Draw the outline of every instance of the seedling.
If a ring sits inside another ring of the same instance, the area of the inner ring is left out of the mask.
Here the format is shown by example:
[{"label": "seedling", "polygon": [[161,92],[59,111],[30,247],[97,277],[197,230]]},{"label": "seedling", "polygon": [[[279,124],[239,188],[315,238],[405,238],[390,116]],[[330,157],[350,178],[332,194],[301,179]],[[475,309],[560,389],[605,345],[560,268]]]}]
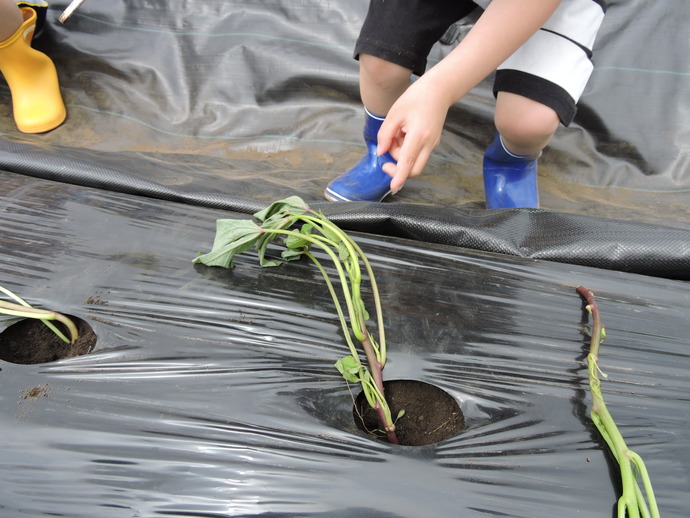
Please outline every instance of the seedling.
[{"label": "seedling", "polygon": [[[350,353],[334,364],[346,381],[360,384],[369,405],[376,410],[390,443],[398,444],[394,421],[384,395],[382,371],[386,361],[386,345],[379,292],[371,265],[362,250],[347,234],[320,212],[312,211],[301,198],[294,196],[274,203],[264,210],[253,215],[260,224],[250,220],[219,219],[216,223],[216,235],[211,252],[197,255],[193,262],[233,269],[235,256],[254,247],[258,253],[259,262],[262,267],[271,267],[306,256],[316,265],[323,277],[333,300]],[[366,329],[369,316],[361,295],[362,266],[368,278],[374,302],[378,340]],[[311,250],[313,246],[321,249],[330,257],[336,269],[340,291],[339,295],[327,271]],[[267,248],[272,242],[284,246],[280,260],[267,258]],[[361,360],[353,336],[359,341],[366,358],[366,366]]]},{"label": "seedling", "polygon": [[[618,501],[618,518],[625,518],[627,513],[628,518],[659,518],[659,513],[649,475],[641,457],[627,447],[626,443],[607,408],[602,395],[600,375],[607,377],[600,369],[598,363],[599,347],[606,335],[593,293],[584,286],[580,286],[576,289],[586,302],[586,309],[591,315],[593,321],[592,325],[590,349],[587,359],[588,363],[589,382],[593,401],[591,413],[591,418],[613,455],[619,466],[623,492]],[[641,479],[647,497],[646,501],[637,479]]]},{"label": "seedling", "polygon": [[[71,319],[64,315],[54,311],[35,308],[14,293],[0,285],[0,290],[17,303],[13,303],[0,300],[0,314],[2,314],[24,318],[40,319],[47,326],[62,340],[66,343],[74,343],[79,337],[77,327]],[[70,336],[70,339],[54,325],[51,321],[59,321],[65,326]]]}]

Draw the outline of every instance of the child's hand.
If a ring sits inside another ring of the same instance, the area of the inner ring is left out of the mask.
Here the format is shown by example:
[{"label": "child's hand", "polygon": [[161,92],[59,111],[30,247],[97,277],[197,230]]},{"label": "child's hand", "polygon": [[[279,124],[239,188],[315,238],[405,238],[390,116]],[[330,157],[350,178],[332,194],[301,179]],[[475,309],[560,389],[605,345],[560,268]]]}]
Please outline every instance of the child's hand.
[{"label": "child's hand", "polygon": [[391,108],[378,134],[378,146],[377,151],[379,155],[389,152],[397,161],[397,165],[392,162],[386,163],[383,168],[385,172],[393,177],[390,186],[393,193],[400,190],[408,178],[420,175],[433,149],[438,145],[449,106],[432,81],[425,81],[423,77],[414,82]]},{"label": "child's hand", "polygon": [[544,24],[563,0],[493,0],[458,46],[408,88],[391,108],[378,134],[378,154],[389,152],[399,163],[386,163],[383,170],[393,177],[390,187],[394,193],[401,188],[407,179],[420,174],[432,151],[439,142],[442,129],[448,109],[491,73]]}]

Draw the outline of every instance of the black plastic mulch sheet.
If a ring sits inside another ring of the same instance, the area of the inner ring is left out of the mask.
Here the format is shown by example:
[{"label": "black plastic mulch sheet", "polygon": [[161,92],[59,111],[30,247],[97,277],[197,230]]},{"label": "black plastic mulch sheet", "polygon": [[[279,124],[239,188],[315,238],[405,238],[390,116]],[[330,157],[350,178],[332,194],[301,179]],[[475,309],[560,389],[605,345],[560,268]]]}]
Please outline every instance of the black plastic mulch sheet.
[{"label": "black plastic mulch sheet", "polygon": [[[9,89],[0,85],[0,139],[92,162],[93,170],[104,164],[181,191],[225,194],[265,203],[294,194],[313,200],[320,199],[327,183],[353,165],[361,157],[363,112],[358,89],[358,66],[351,53],[367,9],[367,0],[273,0],[269,1],[191,0],[183,2],[87,0],[64,25],[56,19],[69,2],[51,1],[46,28],[33,44],[55,60],[68,112],[67,123],[46,135],[20,135],[12,120]],[[690,182],[688,125],[690,56],[678,41],[690,22],[686,1],[609,0],[608,11],[594,48],[594,70],[573,125],[559,130],[539,162],[541,207],[552,211],[685,228],[690,220]],[[443,137],[423,175],[409,181],[404,190],[386,203],[484,209],[481,169],[482,153],[493,137],[493,100],[491,76],[450,109]],[[430,67],[452,50],[458,39],[434,46],[429,59]],[[461,39],[476,18],[476,13],[458,25],[457,37]],[[0,151],[0,170],[11,170]]]},{"label": "black plastic mulch sheet", "polygon": [[383,293],[389,350],[386,379],[421,379],[445,389],[459,401],[465,414],[467,430],[452,439],[425,447],[397,447],[369,439],[356,429],[351,416],[352,394],[332,364],[347,351],[329,296],[315,268],[305,261],[261,270],[253,253],[240,257],[234,271],[193,265],[191,259],[211,246],[216,218],[247,215],[3,173],[0,179],[0,244],[2,283],[37,306],[54,308],[86,319],[99,335],[96,350],[85,356],[32,366],[0,361],[0,512],[1,516],[137,517],[152,516],[394,517],[503,516],[532,518],[562,516],[614,516],[619,484],[618,471],[588,416],[591,405],[585,363],[589,318],[574,287],[584,284],[595,292],[608,334],[600,353],[604,397],[629,446],[646,460],[663,517],[686,516],[690,453],[688,382],[689,294],[685,282],[547,261],[532,260],[398,238],[353,234],[372,260]]},{"label": "black plastic mulch sheet", "polygon": [[[358,160],[362,152],[362,109],[358,91],[358,64],[350,55],[367,7],[367,0],[322,2],[317,0],[148,2],[116,2],[89,0],[63,25],[56,20],[68,2],[52,2],[47,24],[33,44],[55,60],[69,116],[64,125],[44,135],[22,135],[13,124],[8,87],[0,88],[0,171],[249,214],[275,200],[297,194],[314,204],[320,199],[324,210],[349,229],[454,245],[479,250],[679,279],[690,277],[690,177],[687,130],[689,55],[678,51],[677,36],[689,22],[684,0],[650,4],[641,0],[611,1],[593,53],[595,68],[572,127],[560,129],[540,160],[541,211],[484,211],[481,171],[482,153],[493,135],[491,77],[450,109],[443,138],[423,176],[411,179],[402,192],[381,204],[323,204],[323,187]],[[476,12],[457,25],[455,36],[435,46],[429,58],[430,67],[448,53],[476,20]]]},{"label": "black plastic mulch sheet", "polygon": [[[37,306],[54,308],[86,319],[99,335],[96,349],[86,356],[32,366],[0,361],[0,515],[92,517],[389,517],[508,516],[513,517],[614,516],[619,484],[617,469],[589,418],[590,401],[585,363],[589,319],[574,288],[582,283],[595,291],[608,333],[600,354],[604,397],[630,447],[646,459],[663,517],[686,517],[690,451],[687,348],[690,271],[688,133],[689,53],[679,51],[678,38],[690,21],[685,2],[612,1],[595,47],[595,69],[572,127],[560,129],[540,160],[541,211],[484,211],[480,158],[493,133],[491,77],[450,110],[443,138],[424,173],[382,204],[332,204],[321,201],[324,186],[356,161],[362,153],[362,114],[352,49],[366,11],[367,0],[187,1],[183,2],[87,0],[64,26],[55,20],[69,2],[52,2],[44,32],[33,43],[55,60],[69,114],[65,125],[44,135],[21,135],[12,122],[9,89],[0,84],[0,282]],[[371,257],[383,291],[390,353],[386,379],[417,378],[440,386],[460,401],[468,426],[461,436],[427,447],[395,447],[366,438],[352,423],[350,391],[332,364],[347,351],[329,296],[312,264],[298,263],[261,270],[250,253],[232,272],[191,265],[192,257],[211,248],[217,217],[245,218],[273,201],[296,193],[352,231]],[[453,48],[453,41],[433,48],[431,66]],[[457,26],[460,38],[473,23],[472,17]]]},{"label": "black plastic mulch sheet", "polygon": [[[380,235],[410,238],[425,243],[437,243],[528,258],[535,258],[676,279],[690,280],[690,231],[680,228],[544,210],[513,209],[494,211],[402,203],[328,203],[321,200],[307,200],[313,207],[321,210],[345,229]],[[65,156],[53,150],[43,150],[22,144],[0,142],[0,151],[9,170],[25,175],[103,189],[116,192],[227,210],[249,215],[267,206],[256,199],[248,199],[222,193],[186,191],[153,181],[139,170],[134,173],[117,168],[103,162],[96,163],[71,155]]]}]

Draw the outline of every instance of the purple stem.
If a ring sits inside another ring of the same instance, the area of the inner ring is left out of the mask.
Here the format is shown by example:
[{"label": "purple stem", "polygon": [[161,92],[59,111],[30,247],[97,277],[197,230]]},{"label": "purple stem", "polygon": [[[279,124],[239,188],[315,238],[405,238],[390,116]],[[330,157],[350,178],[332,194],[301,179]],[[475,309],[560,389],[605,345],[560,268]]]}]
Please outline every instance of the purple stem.
[{"label": "purple stem", "polygon": [[[363,348],[369,365],[369,369],[373,379],[381,394],[385,396],[382,373],[383,365],[379,362],[377,358],[367,330],[364,322],[362,320],[361,327],[364,332],[364,338],[361,342]],[[375,407],[382,425],[387,435],[388,442],[392,444],[399,444],[397,436],[395,432],[395,424],[387,421],[386,416],[381,405],[377,402]]]}]

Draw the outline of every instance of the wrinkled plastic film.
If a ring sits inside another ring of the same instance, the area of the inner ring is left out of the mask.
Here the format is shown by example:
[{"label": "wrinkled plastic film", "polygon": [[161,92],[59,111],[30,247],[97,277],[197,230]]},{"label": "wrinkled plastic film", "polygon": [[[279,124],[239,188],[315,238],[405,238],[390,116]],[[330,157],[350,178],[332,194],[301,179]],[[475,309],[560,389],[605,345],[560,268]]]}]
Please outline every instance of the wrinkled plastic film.
[{"label": "wrinkled plastic film", "polygon": [[[52,307],[87,320],[99,338],[92,353],[52,363],[22,365],[0,360],[0,514],[15,517],[252,516],[345,518],[483,516],[539,517],[613,515],[619,488],[617,468],[591,421],[586,364],[589,318],[574,287],[584,284],[595,292],[607,333],[599,359],[604,399],[629,446],[646,460],[662,516],[685,516],[689,456],[687,381],[688,243],[687,55],[677,50],[677,36],[688,23],[684,2],[612,1],[594,49],[595,68],[572,126],[560,129],[540,159],[539,181],[542,211],[484,211],[481,156],[493,135],[491,77],[449,110],[445,132],[423,175],[410,180],[403,191],[381,204],[340,204],[323,202],[322,188],[358,160],[363,148],[357,64],[351,54],[368,2],[317,1],[141,3],[89,0],[63,25],[56,21],[69,2],[52,2],[44,32],[32,44],[55,60],[68,112],[67,122],[49,134],[29,136],[18,133],[12,119],[9,88],[0,86],[0,282],[39,307]],[[262,270],[251,252],[240,257],[234,271],[192,265],[194,255],[210,250],[218,217],[246,218],[275,200],[297,194],[351,232],[372,260],[383,297],[389,353],[385,379],[420,379],[446,390],[461,404],[467,426],[462,434],[436,445],[398,448],[366,437],[351,420],[356,387],[348,387],[332,364],[348,351],[329,295],[314,265],[302,261]],[[430,66],[452,50],[455,39],[433,48]],[[457,38],[467,33],[475,17],[454,27]],[[2,316],[0,332],[13,321]]]},{"label": "wrinkled plastic film", "polygon": [[[104,165],[183,192],[227,195],[265,203],[296,193],[309,200],[323,199],[323,187],[357,161],[364,147],[361,137],[363,113],[358,90],[358,65],[351,54],[368,2],[343,2],[186,2],[183,7],[157,3],[111,3],[94,0],[84,4],[64,25],[55,20],[69,2],[52,3],[47,26],[33,44],[55,60],[69,113],[67,123],[46,135],[30,137],[15,131],[8,90],[0,91],[7,100],[0,122],[1,138],[13,143],[24,143],[70,158],[90,162],[89,171]],[[547,210],[688,229],[687,106],[688,56],[677,51],[677,35],[688,22],[682,0],[651,6],[638,2],[611,1],[594,47],[594,71],[580,103],[575,122],[568,128],[560,128],[540,159],[539,184],[542,207]],[[446,128],[424,174],[414,179],[389,202],[483,210],[482,153],[494,135],[492,78],[487,79],[449,110]],[[458,40],[453,38],[431,50],[430,67],[453,49]],[[476,18],[476,13],[457,27],[456,38],[463,38]],[[14,172],[12,161],[6,164],[0,152],[0,168]]]},{"label": "wrinkled plastic film", "polygon": [[[353,234],[372,260],[383,296],[389,350],[388,379],[421,379],[443,388],[460,401],[468,427],[460,436],[429,447],[395,447],[364,437],[351,420],[352,395],[332,363],[347,351],[328,293],[310,262],[300,262],[263,270],[249,252],[233,271],[192,265],[191,259],[212,243],[215,219],[242,214],[4,174],[1,201],[3,283],[39,306],[58,306],[91,322],[99,338],[92,354],[48,364],[22,365],[0,362],[3,449],[0,497],[8,516],[35,516],[50,512],[70,516],[396,516],[400,517],[503,514],[522,517],[550,517],[576,508],[591,516],[609,513],[617,497],[616,469],[588,417],[590,404],[585,363],[588,317],[574,288],[581,283],[595,291],[608,335],[601,348],[600,365],[609,377],[603,384],[604,398],[630,446],[646,460],[664,516],[682,516],[687,484],[686,382],[688,297],[685,283],[646,276],[518,258],[408,240]],[[42,387],[41,397],[28,397],[34,387]]]}]

